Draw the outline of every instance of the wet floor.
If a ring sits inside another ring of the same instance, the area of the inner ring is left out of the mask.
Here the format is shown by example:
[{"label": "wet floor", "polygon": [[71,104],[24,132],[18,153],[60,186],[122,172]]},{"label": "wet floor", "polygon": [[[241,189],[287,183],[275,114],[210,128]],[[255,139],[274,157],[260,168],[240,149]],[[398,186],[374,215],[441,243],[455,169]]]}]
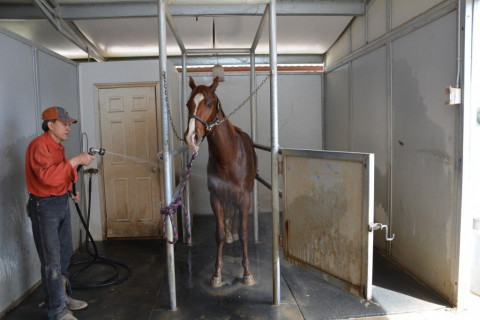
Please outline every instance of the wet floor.
[{"label": "wet floor", "polygon": [[[169,310],[169,292],[166,268],[165,241],[159,240],[128,240],[106,241],[98,243],[99,252],[101,256],[126,264],[131,269],[131,276],[121,283],[98,288],[75,289],[73,297],[87,301],[89,305],[87,309],[75,311],[74,315],[80,319],[101,320],[212,319],[344,319],[368,317],[377,319],[416,314],[420,315],[447,310],[445,301],[428,289],[422,286],[378,253],[374,254],[373,289],[373,300],[367,301],[322,280],[318,275],[281,261],[281,305],[273,305],[271,237],[271,214],[259,214],[259,244],[251,242],[249,248],[251,270],[257,283],[252,286],[242,285],[241,278],[243,273],[240,241],[225,245],[223,274],[225,283],[221,288],[212,288],[209,283],[214,270],[215,251],[214,216],[195,216],[193,220],[193,246],[189,247],[181,243],[175,245],[176,311]],[[45,312],[38,306],[43,300],[43,291],[39,287],[15,308],[4,316],[3,320],[47,319]],[[112,271],[109,266],[95,264],[75,279],[78,285],[101,281]],[[84,248],[73,256],[74,262],[88,257]],[[126,271],[120,270],[120,278]]]}]

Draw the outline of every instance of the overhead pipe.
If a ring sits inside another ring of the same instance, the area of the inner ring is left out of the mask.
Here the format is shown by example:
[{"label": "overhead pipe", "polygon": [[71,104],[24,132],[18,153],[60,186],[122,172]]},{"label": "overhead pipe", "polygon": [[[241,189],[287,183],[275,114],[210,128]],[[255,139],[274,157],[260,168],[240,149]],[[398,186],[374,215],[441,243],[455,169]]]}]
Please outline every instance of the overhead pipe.
[{"label": "overhead pipe", "polygon": [[34,4],[38,7],[49,21],[54,28],[73,43],[82,50],[97,61],[100,62],[105,60],[98,52],[98,50],[91,44],[77,35],[72,29],[67,26],[65,30],[61,23],[67,24],[61,17],[57,15],[55,11],[47,5],[41,0],[34,0]]},{"label": "overhead pipe", "polygon": [[250,50],[253,52],[256,50],[257,46],[263,31],[265,25],[268,19],[269,13],[269,6],[266,6],[266,8],[261,20],[255,36]]},{"label": "overhead pipe", "polygon": [[165,6],[165,13],[166,19],[175,38],[180,49],[183,55],[184,52],[185,54],[186,49],[184,45],[183,41],[180,36],[177,28],[170,13],[167,6],[166,8]]}]

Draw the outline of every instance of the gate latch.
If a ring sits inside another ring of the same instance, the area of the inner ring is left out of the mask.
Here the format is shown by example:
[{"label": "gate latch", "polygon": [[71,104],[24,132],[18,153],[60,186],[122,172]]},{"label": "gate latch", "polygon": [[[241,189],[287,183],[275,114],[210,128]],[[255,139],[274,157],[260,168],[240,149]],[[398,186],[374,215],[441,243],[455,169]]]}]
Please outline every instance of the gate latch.
[{"label": "gate latch", "polygon": [[391,241],[394,240],[395,235],[393,233],[391,237],[388,237],[388,226],[380,223],[374,223],[369,225],[369,232],[372,232],[378,230],[385,229],[385,237],[387,241]]}]

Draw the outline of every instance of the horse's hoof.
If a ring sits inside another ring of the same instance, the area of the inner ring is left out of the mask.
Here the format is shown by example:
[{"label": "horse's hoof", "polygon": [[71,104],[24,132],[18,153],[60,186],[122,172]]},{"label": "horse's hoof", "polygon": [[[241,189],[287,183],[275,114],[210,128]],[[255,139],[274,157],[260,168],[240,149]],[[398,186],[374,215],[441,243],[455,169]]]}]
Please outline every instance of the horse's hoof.
[{"label": "horse's hoof", "polygon": [[211,286],[211,287],[216,288],[218,288],[222,286],[223,285],[222,278],[220,277],[212,277],[210,282]]},{"label": "horse's hoof", "polygon": [[255,280],[253,276],[254,275],[247,275],[249,276],[244,276],[243,279],[243,284],[249,286],[253,285],[255,284]]}]

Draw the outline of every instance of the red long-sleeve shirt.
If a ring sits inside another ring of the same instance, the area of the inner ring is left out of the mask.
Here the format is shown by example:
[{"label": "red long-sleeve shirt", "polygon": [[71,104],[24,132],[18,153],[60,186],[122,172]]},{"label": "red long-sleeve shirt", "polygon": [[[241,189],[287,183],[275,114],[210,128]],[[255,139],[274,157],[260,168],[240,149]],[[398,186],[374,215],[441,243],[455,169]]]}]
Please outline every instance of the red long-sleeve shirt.
[{"label": "red long-sleeve shirt", "polygon": [[78,179],[77,171],[65,157],[65,149],[61,144],[56,142],[49,133],[45,133],[31,141],[26,151],[25,168],[26,181],[28,192],[38,197],[59,196],[63,195],[72,189],[72,183]]}]

